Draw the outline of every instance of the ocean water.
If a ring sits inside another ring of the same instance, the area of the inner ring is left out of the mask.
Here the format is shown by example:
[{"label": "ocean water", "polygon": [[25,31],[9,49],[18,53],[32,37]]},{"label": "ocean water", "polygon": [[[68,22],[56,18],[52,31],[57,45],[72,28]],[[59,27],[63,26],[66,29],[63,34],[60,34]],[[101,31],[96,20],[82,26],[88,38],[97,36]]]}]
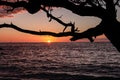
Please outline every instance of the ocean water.
[{"label": "ocean water", "polygon": [[72,43],[67,42],[69,43],[0,43],[0,80],[46,80],[93,80],[91,79],[98,80],[98,79],[102,80],[102,78],[106,78],[106,80],[119,79],[120,77],[120,53],[113,47],[111,43],[107,42],[86,43],[70,42]]}]

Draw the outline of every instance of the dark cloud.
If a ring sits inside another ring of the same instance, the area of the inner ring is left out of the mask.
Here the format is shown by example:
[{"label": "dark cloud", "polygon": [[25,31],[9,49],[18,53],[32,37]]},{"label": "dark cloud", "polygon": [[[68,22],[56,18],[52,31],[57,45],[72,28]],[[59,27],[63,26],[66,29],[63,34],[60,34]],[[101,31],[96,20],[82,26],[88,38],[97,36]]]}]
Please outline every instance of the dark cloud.
[{"label": "dark cloud", "polygon": [[[3,17],[13,17],[14,15],[15,14],[25,11],[23,8],[20,7],[20,8],[16,8],[16,9],[12,10],[12,7],[9,7],[9,6],[3,6],[3,5],[0,5],[0,16],[2,19]],[[2,0],[2,1],[15,2],[18,1],[18,0]],[[26,0],[19,0],[19,1],[26,1]],[[11,11],[12,10],[12,11]]]},{"label": "dark cloud", "polygon": [[20,7],[21,8],[17,8],[11,11],[12,8],[10,7],[4,6],[0,6],[0,16],[1,18],[6,17],[13,17],[14,15],[15,14],[20,13],[26,10],[24,10],[24,9]]}]

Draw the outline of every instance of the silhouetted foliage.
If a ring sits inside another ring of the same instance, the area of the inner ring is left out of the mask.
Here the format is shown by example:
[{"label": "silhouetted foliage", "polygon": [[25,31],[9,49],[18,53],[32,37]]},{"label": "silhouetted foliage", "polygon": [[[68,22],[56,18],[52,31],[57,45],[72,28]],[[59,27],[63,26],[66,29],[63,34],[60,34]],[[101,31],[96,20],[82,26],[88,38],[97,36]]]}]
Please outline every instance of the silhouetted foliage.
[{"label": "silhouetted foliage", "polygon": [[[42,11],[46,12],[48,19],[49,17],[51,22],[52,19],[57,21],[57,22],[61,24],[65,27],[61,33],[47,32],[38,32],[29,30],[25,30],[16,26],[17,25],[9,24],[2,24],[1,23],[0,28],[6,27],[13,28],[17,30],[22,32],[27,33],[38,35],[49,35],[57,37],[67,36],[71,36],[73,37],[69,40],[73,41],[84,38],[88,38],[91,42],[93,42],[95,37],[104,34],[106,34],[105,35],[117,49],[119,52],[120,50],[120,40],[119,36],[120,32],[120,24],[116,18],[117,16],[117,7],[120,7],[120,0],[0,0],[0,5],[8,6],[7,10],[5,11],[11,12],[17,8],[22,7],[27,10],[30,14],[33,14],[39,11],[40,10],[44,10]],[[67,9],[80,16],[93,16],[101,19],[101,20],[100,24],[99,24],[93,28],[91,28],[81,33],[79,32],[78,28],[75,27],[75,23],[69,22],[71,23],[66,23],[59,19],[60,18],[54,17],[51,13],[51,12],[54,8],[52,7],[61,7]],[[67,32],[65,32],[65,31],[67,27],[71,27],[71,30]]]}]

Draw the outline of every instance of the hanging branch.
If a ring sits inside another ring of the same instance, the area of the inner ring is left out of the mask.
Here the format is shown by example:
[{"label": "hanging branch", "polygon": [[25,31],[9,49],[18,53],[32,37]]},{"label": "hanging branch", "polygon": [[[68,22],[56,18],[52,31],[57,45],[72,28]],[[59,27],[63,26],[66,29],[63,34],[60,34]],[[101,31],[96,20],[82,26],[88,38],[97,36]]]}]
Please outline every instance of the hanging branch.
[{"label": "hanging branch", "polygon": [[46,13],[49,19],[50,16],[50,20],[48,21],[51,21],[53,19],[62,25],[66,27],[63,29],[63,33],[65,31],[67,27],[71,27],[71,32],[74,33],[76,32],[74,31],[79,31],[75,29],[75,23],[72,24],[70,21],[70,23],[66,23],[61,20],[58,18],[54,17],[51,13],[52,12],[48,13],[50,12],[44,8],[46,7],[41,7],[41,8],[45,13],[46,11]]}]

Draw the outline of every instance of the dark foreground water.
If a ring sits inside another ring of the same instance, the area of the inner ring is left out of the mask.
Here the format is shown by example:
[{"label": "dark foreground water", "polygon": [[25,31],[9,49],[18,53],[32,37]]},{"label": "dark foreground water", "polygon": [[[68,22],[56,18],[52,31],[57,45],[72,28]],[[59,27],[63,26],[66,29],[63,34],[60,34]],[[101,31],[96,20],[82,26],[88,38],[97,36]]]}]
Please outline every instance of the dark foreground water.
[{"label": "dark foreground water", "polygon": [[51,44],[43,43],[0,43],[0,80],[105,80],[111,80],[116,79],[120,80],[120,53],[109,43],[105,43],[100,42],[102,43],[49,43]]}]

